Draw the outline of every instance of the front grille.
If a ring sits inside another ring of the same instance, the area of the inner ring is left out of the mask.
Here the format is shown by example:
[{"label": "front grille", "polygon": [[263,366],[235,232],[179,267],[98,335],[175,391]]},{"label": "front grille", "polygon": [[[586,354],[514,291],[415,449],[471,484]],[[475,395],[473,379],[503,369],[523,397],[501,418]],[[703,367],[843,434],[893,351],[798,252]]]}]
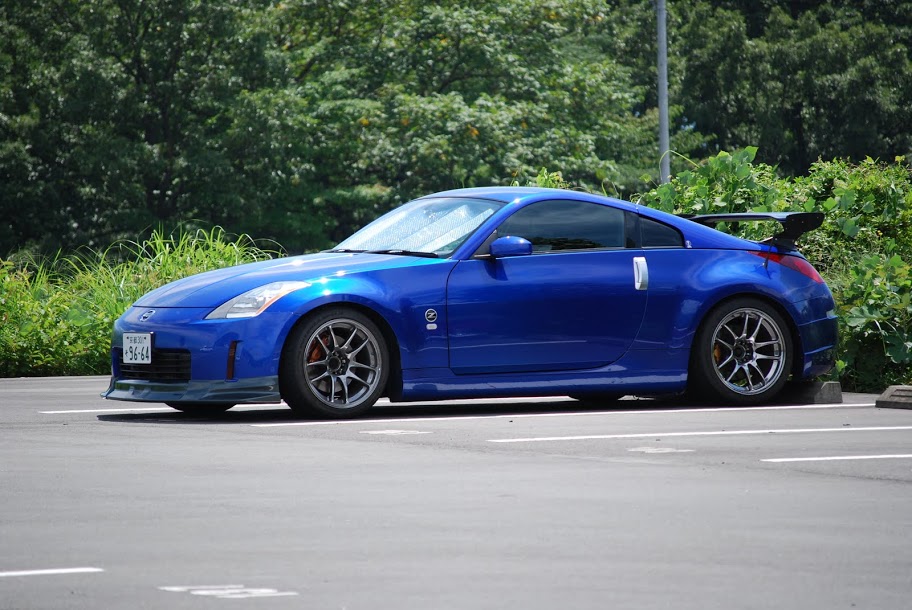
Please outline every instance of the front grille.
[{"label": "front grille", "polygon": [[130,379],[163,382],[172,382],[189,381],[191,377],[191,356],[189,350],[163,349],[152,348],[152,364],[128,364],[122,362],[122,351],[118,350],[118,356],[121,361],[120,366],[120,377],[124,379]]}]

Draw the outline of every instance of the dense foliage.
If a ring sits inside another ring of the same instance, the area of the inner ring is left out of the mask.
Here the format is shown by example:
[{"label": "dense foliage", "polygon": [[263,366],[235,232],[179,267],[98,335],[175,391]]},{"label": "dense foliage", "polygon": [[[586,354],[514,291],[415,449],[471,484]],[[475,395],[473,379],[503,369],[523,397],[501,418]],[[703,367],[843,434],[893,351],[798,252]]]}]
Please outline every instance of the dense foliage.
[{"label": "dense foliage", "polygon": [[[813,163],[807,176],[779,179],[771,166],[754,162],[757,150],[751,147],[731,154],[723,152],[679,174],[671,182],[643,194],[639,199],[645,204],[675,213],[711,213],[761,211],[820,211],[826,213],[823,227],[801,238],[801,250],[811,260],[834,292],[840,323],[839,377],[845,389],[880,392],[888,385],[912,383],[912,165],[903,157],[888,165],[867,158],[858,165],[839,160]],[[767,228],[741,227],[739,233],[748,238],[764,237],[757,232]]]},{"label": "dense foliage", "polygon": [[[640,202],[675,213],[759,211],[824,211],[825,225],[802,238],[801,249],[824,276],[836,296],[841,336],[838,376],[846,390],[878,392],[891,383],[912,383],[912,166],[903,158],[889,165],[868,159],[859,164],[836,161],[815,163],[806,177],[778,178],[770,166],[755,162],[756,148],[717,155],[678,174],[672,182],[637,196]],[[107,369],[111,323],[140,295],[166,282],[197,272],[281,254],[274,248],[264,250],[247,237],[233,238],[218,230],[164,236],[160,231],[142,243],[122,242],[102,252],[85,251],[82,255],[0,262],[0,376],[105,373]],[[567,181],[561,172],[541,170],[530,183],[557,188],[582,188]],[[742,227],[741,231],[753,239],[768,236],[770,227]]]},{"label": "dense foliage", "polygon": [[[236,243],[210,227],[276,241],[293,253],[329,246],[378,214],[418,194],[460,186],[539,182],[635,197],[668,210],[821,209],[828,221],[802,245],[837,293],[843,327],[842,378],[847,388],[876,389],[894,381],[912,382],[910,178],[909,155],[912,148],[912,2],[900,0],[676,0],[668,2],[669,62],[674,183],[658,187],[655,9],[653,0],[205,0],[19,0],[0,4],[0,375],[103,372],[109,324],[134,296],[157,283],[205,268],[267,255],[246,238]],[[150,243],[174,253],[188,245],[200,255],[180,255],[170,270]],[[175,225],[188,231],[167,237]]]},{"label": "dense foliage", "polygon": [[141,295],[168,282],[196,273],[274,257],[278,251],[262,248],[245,236],[231,239],[220,228],[209,231],[181,232],[169,237],[157,231],[142,243],[122,242],[102,252],[87,250],[78,255],[0,262],[0,377],[23,376],[103,374],[110,370],[109,352],[113,322]]},{"label": "dense foliage", "polygon": [[[655,70],[655,7],[650,0],[357,0],[18,0],[0,5],[0,257],[25,247],[49,253],[82,245],[103,246],[122,238],[141,240],[155,227],[191,223],[275,239],[294,252],[325,247],[386,209],[417,194],[452,187],[508,183],[533,177],[541,166],[558,167],[571,182],[622,196],[645,189],[657,173]],[[669,2],[670,70],[674,151],[694,160],[748,145],[759,145],[761,159],[788,174],[804,174],[818,158],[889,159],[912,150],[911,2],[681,0]],[[675,156],[675,170],[687,165]]]}]

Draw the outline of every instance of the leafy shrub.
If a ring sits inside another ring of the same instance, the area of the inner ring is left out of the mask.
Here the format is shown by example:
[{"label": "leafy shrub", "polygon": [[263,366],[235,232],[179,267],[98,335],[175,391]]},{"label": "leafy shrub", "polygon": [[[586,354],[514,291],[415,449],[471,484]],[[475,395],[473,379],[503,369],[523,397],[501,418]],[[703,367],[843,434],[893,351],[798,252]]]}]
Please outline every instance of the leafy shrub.
[{"label": "leafy shrub", "polygon": [[[857,165],[844,160],[817,161],[806,177],[778,178],[773,167],[754,163],[755,147],[731,153],[723,152],[679,174],[671,181],[639,196],[640,202],[676,214],[783,211],[822,211],[826,217],[821,228],[802,237],[801,250],[812,261],[833,291],[840,320],[840,337],[838,373],[844,388],[851,390],[881,392],[887,384],[912,383],[912,192],[912,166],[902,157],[889,164],[867,159]],[[769,227],[741,227],[737,233],[752,240],[771,235]]]},{"label": "leafy shrub", "polygon": [[[838,375],[845,389],[878,392],[890,384],[912,382],[912,165],[902,157],[889,164],[868,159],[856,164],[841,160],[816,162],[806,177],[780,178],[772,166],[754,163],[755,147],[729,153],[723,152],[678,174],[671,182],[638,196],[641,203],[680,215],[756,211],[824,211],[824,226],[802,237],[801,249],[826,279],[836,299],[840,323]],[[115,319],[141,295],[165,283],[195,273],[279,255],[278,251],[261,249],[248,235],[230,239],[219,227],[210,231],[182,232],[169,236],[157,230],[144,243],[121,242],[106,250],[42,260],[26,257],[0,262],[0,376],[88,374],[107,372],[110,330]],[[529,184],[560,188],[571,187],[561,174],[543,169]],[[770,235],[770,227],[745,225],[727,228],[754,239]]]},{"label": "leafy shrub", "polygon": [[109,371],[110,334],[114,321],[141,295],[165,283],[200,272],[273,257],[279,252],[261,249],[248,235],[230,239],[219,227],[210,231],[182,232],[172,236],[156,230],[145,242],[121,242],[102,252],[84,252],[80,254],[43,260],[25,256],[16,261],[0,261],[0,376],[26,376],[100,374]]}]

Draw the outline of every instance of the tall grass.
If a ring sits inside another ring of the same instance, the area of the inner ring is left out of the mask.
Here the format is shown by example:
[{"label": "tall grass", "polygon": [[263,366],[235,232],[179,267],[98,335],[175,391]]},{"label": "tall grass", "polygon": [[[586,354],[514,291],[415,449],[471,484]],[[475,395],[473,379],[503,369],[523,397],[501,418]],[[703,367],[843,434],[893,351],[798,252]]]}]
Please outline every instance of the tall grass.
[{"label": "tall grass", "polygon": [[220,227],[209,231],[181,232],[167,235],[159,229],[143,242],[120,242],[103,251],[85,250],[73,255],[38,258],[27,254],[0,261],[0,377],[56,375],[101,374],[108,372],[111,329],[114,321],[141,295],[168,282],[196,273],[279,256],[281,251],[264,249],[248,236],[229,237]]}]

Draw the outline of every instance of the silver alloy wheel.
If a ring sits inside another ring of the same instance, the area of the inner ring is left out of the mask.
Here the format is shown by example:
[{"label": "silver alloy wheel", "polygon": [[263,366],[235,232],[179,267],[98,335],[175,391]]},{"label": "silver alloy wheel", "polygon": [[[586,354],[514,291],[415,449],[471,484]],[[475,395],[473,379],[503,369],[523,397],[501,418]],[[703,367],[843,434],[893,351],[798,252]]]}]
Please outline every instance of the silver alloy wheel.
[{"label": "silver alloy wheel", "polygon": [[712,357],[715,373],[725,386],[738,394],[751,396],[763,393],[776,383],[783,373],[786,345],[782,330],[774,319],[761,310],[753,308],[739,308],[726,315],[715,328],[712,337]]},{"label": "silver alloy wheel", "polygon": [[382,377],[382,365],[378,340],[365,326],[351,319],[340,318],[328,321],[311,334],[306,343],[304,370],[306,382],[313,395],[322,402],[338,409],[356,408],[370,397],[380,384]]}]

